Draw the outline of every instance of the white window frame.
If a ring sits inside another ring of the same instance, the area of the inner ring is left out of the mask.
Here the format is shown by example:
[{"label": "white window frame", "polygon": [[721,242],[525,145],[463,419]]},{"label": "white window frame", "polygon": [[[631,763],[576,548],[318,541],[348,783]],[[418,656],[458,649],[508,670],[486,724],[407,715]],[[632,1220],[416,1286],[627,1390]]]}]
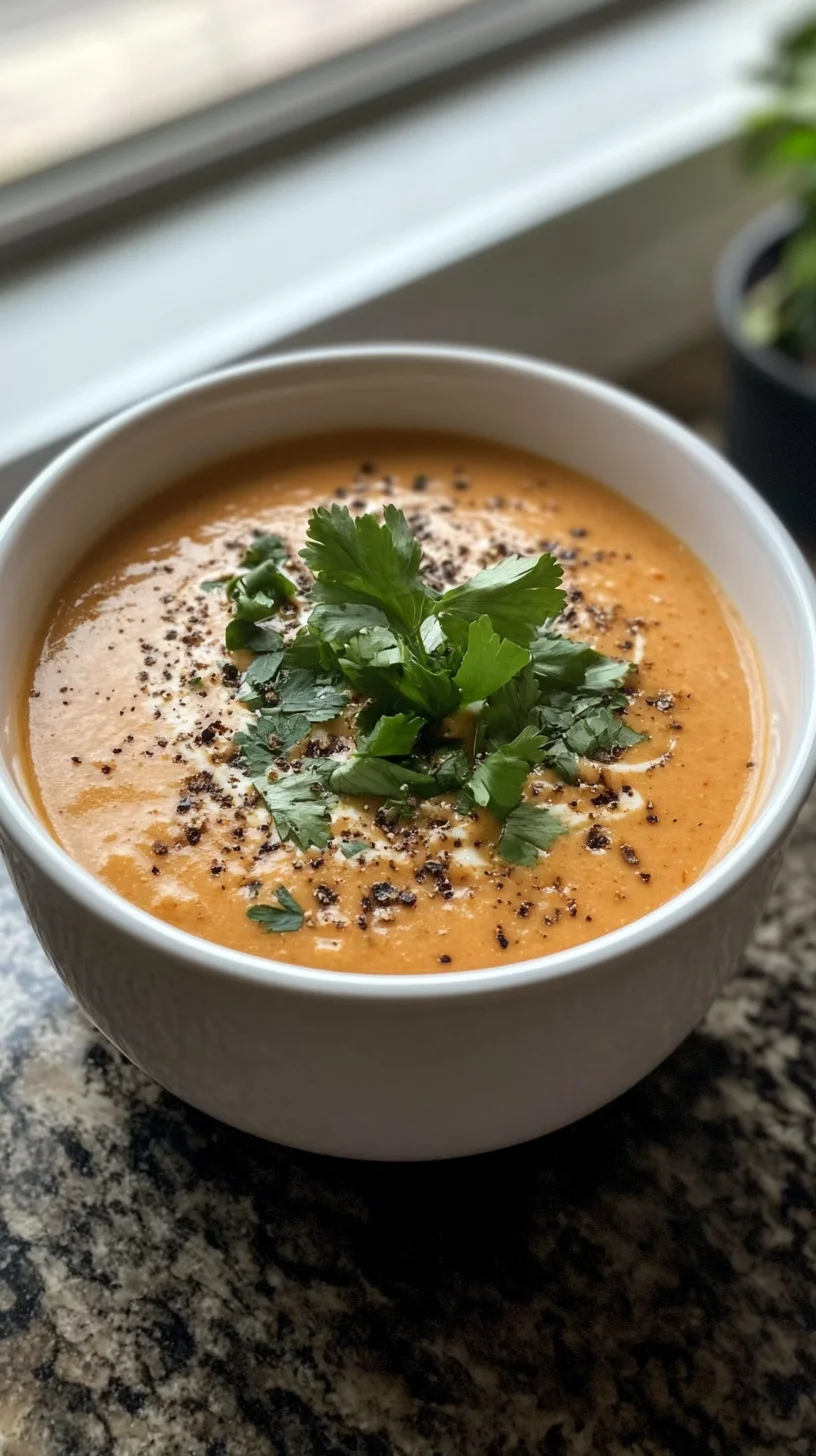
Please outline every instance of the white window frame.
[{"label": "white window frame", "polygon": [[478,63],[497,64],[522,43],[563,42],[575,29],[605,12],[624,12],[650,4],[666,4],[672,0],[474,0],[469,4],[337,56],[312,67],[74,158],[0,187],[0,259],[28,249],[38,240],[73,223],[87,225],[137,198],[142,208],[151,196],[165,197],[168,186],[200,179],[205,183],[224,167],[253,161],[322,124],[347,125],[358,120],[361,109],[385,100],[390,107],[410,102],[417,87],[448,83]]},{"label": "white window frame", "polygon": [[730,140],[754,97],[748,78],[778,29],[808,14],[813,0],[675,0],[638,8],[575,42],[532,53],[358,128],[327,138],[230,182],[178,200],[160,211],[19,264],[0,279],[0,505],[62,444],[114,410],[185,378],[252,355],[309,343],[394,338],[475,342],[536,353],[608,375],[625,374],[698,337],[712,324],[710,286],[717,254],[735,228],[763,206],[763,196],[739,174]]}]

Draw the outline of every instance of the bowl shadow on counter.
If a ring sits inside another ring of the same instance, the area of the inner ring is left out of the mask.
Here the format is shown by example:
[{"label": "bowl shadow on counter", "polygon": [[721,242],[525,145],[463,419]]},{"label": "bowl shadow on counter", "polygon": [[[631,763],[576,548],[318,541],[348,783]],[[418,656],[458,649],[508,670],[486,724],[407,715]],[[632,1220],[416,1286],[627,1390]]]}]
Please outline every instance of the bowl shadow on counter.
[{"label": "bowl shadow on counter", "polygon": [[[326,1381],[375,1381],[375,1403],[403,1411],[396,1426],[457,1450],[492,1451],[511,1420],[522,1452],[565,1453],[577,1432],[592,1422],[596,1441],[652,1439],[670,1451],[737,1451],[769,1421],[791,1419],[801,1392],[798,1380],[771,1372],[764,1383],[756,1378],[756,1347],[744,1315],[768,1299],[768,1313],[785,1303],[779,1289],[795,1276],[796,1251],[764,1253],[763,1144],[748,1134],[719,1090],[720,1079],[754,1076],[729,1046],[697,1032],[656,1072],[608,1108],[546,1139],[504,1152],[437,1164],[362,1164],[299,1154],[232,1131],[166,1097],[134,1111],[130,1126],[131,1165],[171,1204],[193,1187],[208,1242],[239,1258],[246,1298],[280,1317],[281,1299],[297,1324],[313,1329],[309,1357]],[[257,1430],[275,1435],[279,1395],[271,1368],[242,1339],[239,1319],[227,1341],[231,1353],[211,1371],[237,1391]],[[776,1262],[776,1294],[764,1294],[754,1266]],[[341,1435],[331,1422],[324,1434],[331,1444]]]}]

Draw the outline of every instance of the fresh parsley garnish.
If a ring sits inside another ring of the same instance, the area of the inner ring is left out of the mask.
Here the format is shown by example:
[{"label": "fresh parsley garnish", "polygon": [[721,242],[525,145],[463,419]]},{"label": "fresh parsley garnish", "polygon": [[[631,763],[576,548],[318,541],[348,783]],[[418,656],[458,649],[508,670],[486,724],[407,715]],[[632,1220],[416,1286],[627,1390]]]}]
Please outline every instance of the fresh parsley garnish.
[{"label": "fresh parsley garnish", "polygon": [[565,594],[560,588],[562,568],[550,554],[535,557],[510,556],[499,563],[480,572],[469,582],[444,593],[437,607],[443,620],[446,613],[470,622],[487,615],[497,635],[527,646],[535,635],[536,628],[548,620],[557,617],[565,605]]},{"label": "fresh parsley garnish", "polygon": [[[446,592],[435,591],[422,576],[422,551],[401,511],[388,503],[380,520],[369,512],[355,517],[338,504],[312,511],[302,557],[315,578],[297,632],[285,634],[296,583],[281,569],[288,561],[286,547],[276,536],[259,536],[252,542],[235,574],[203,587],[224,590],[233,611],[225,634],[228,651],[252,654],[237,697],[254,714],[233,739],[241,761],[280,834],[302,849],[325,848],[331,841],[331,811],[340,796],[378,798],[387,822],[414,817],[418,801],[453,794],[464,813],[486,808],[502,825],[496,853],[508,862],[529,866],[566,830],[557,813],[524,797],[529,775],[543,766],[570,783],[578,779],[581,758],[609,761],[644,738],[624,721],[630,665],[559,633],[554,625],[565,605],[561,567],[552,555],[507,557]],[[308,748],[314,726],[342,718],[340,734],[354,744],[349,756],[325,757],[326,747]],[[346,840],[339,847],[347,859],[372,847],[366,840]],[[281,908],[255,906],[252,917],[281,916]]]},{"label": "fresh parsley garnish", "polygon": [[247,910],[247,917],[259,925],[267,933],[295,932],[301,929],[304,919],[304,913],[296,900],[285,887],[279,886],[275,892],[275,897],[278,902],[277,906],[268,904],[255,904]]},{"label": "fresh parsley garnish", "polygon": [[257,654],[265,654],[282,650],[284,641],[279,633],[242,618],[234,617],[228,623],[225,634],[225,646],[230,651],[247,650]]},{"label": "fresh parsley garnish", "polygon": [[537,863],[539,851],[547,852],[558,837],[567,832],[562,820],[548,807],[536,805],[528,801],[523,801],[514,808],[505,820],[498,844],[498,850],[503,859],[516,864],[529,866]]},{"label": "fresh parsley garnish", "polygon": [[274,821],[276,830],[282,840],[290,840],[303,851],[313,847],[326,848],[331,841],[330,810],[336,801],[316,771],[305,770],[299,773],[289,773],[271,782],[263,775],[252,779],[256,788]]},{"label": "fresh parsley garnish", "polygon": [[467,636],[467,644],[463,659],[454,679],[463,703],[468,704],[487,699],[518,674],[530,661],[530,652],[507,638],[503,639],[494,630],[490,616],[483,615],[470,623]]},{"label": "fresh parsley garnish", "polygon": [[274,681],[283,660],[283,650],[263,652],[256,656],[247,671],[245,681],[253,687],[267,687]]},{"label": "fresh parsley garnish", "polygon": [[295,596],[297,588],[294,582],[279,569],[288,554],[285,545],[278,536],[262,535],[256,538],[243,557],[240,570],[233,575],[201,583],[202,589],[208,592],[224,590],[231,602],[236,619],[252,623],[267,619],[285,602]]},{"label": "fresh parsley garnish", "polygon": [[412,534],[403,514],[391,505],[385,506],[383,523],[368,513],[354,519],[347,508],[334,505],[329,509],[322,507],[312,511],[306,543],[301,555],[314,574],[313,600],[317,602],[363,605],[381,610],[391,626],[401,633],[414,633],[427,613],[432,594],[420,579],[421,547]]},{"label": "fresh parsley garnish", "polygon": [[393,716],[385,715],[377,719],[370,734],[364,737],[360,744],[360,750],[368,756],[385,758],[402,757],[410,753],[424,725],[423,718],[402,713]]},{"label": "fresh parsley garnish", "polygon": [[385,797],[397,801],[412,798],[428,798],[439,792],[435,776],[383,758],[372,757],[360,752],[337,765],[331,775],[330,786],[333,793],[341,795]]},{"label": "fresh parsley garnish", "polygon": [[497,749],[481,762],[474,771],[468,787],[476,804],[489,809],[497,819],[504,819],[520,802],[523,788],[532,768],[541,762],[544,740],[532,726],[526,726],[515,739]]},{"label": "fresh parsley garnish", "polygon": [[279,706],[282,712],[290,714],[302,714],[312,723],[331,721],[342,711],[348,700],[348,691],[344,686],[306,668],[295,668],[284,675],[276,686]]}]

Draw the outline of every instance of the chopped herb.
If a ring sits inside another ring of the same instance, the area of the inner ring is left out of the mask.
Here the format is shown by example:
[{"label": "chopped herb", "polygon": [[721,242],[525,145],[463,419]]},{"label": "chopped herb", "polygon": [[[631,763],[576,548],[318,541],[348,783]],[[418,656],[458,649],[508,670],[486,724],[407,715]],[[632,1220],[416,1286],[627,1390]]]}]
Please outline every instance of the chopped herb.
[{"label": "chopped herb", "polygon": [[369,735],[360,742],[360,751],[368,756],[388,758],[405,756],[410,753],[423,726],[423,720],[418,717],[412,717],[404,713],[380,717]]},{"label": "chopped herb", "polygon": [[537,557],[511,556],[479,573],[468,583],[446,592],[439,603],[439,611],[473,621],[485,615],[489,618],[496,634],[527,646],[533,638],[537,627],[560,613],[565,605],[565,593],[559,588],[563,570],[550,554]]},{"label": "chopped herb", "polygon": [[533,670],[540,683],[547,688],[572,689],[580,688],[584,691],[603,692],[620,687],[630,672],[631,664],[606,657],[590,646],[553,633],[542,633],[531,645]]},{"label": "chopped herb", "polygon": [[346,705],[348,698],[347,689],[306,668],[297,668],[286,673],[276,686],[279,708],[283,713],[304,715],[311,723],[329,721],[336,717]]},{"label": "chopped herb", "polygon": [[225,636],[225,645],[229,651],[247,650],[257,653],[267,653],[282,650],[283,641],[279,633],[241,618],[236,617],[231,619],[227,626]]},{"label": "chopped herb", "polygon": [[281,538],[276,535],[262,534],[254,538],[252,545],[247,549],[241,565],[246,568],[253,567],[270,560],[277,565],[285,561],[288,555],[287,549]]},{"label": "chopped herb", "polygon": [[461,701],[466,704],[486,699],[496,692],[519,673],[530,661],[530,652],[509,639],[503,639],[494,631],[490,617],[484,615],[469,624],[465,654],[454,680],[461,693]]},{"label": "chopped herb", "polygon": [[386,505],[382,525],[368,512],[354,519],[347,508],[334,505],[329,509],[321,506],[310,515],[307,542],[301,554],[316,578],[313,597],[316,602],[366,605],[381,610],[391,625],[401,632],[414,632],[429,611],[434,596],[420,579],[421,547],[412,534],[403,514],[391,505]]},{"label": "chopped herb", "polygon": [[282,663],[284,655],[282,651],[267,651],[257,655],[246,673],[245,682],[253,686],[266,687],[274,680]]},{"label": "chopped herb", "polygon": [[529,725],[512,741],[496,750],[480,763],[470,780],[469,789],[476,803],[489,809],[498,819],[503,819],[519,804],[523,788],[530,771],[541,759],[544,739]]},{"label": "chopped herb", "polygon": [[226,585],[227,596],[232,600],[234,613],[238,618],[253,622],[260,621],[273,615],[284,602],[292,598],[296,592],[296,585],[278,569],[273,560],[267,559],[249,571],[234,578]]},{"label": "chopped herb", "polygon": [[433,776],[383,758],[370,757],[365,754],[356,754],[334,769],[330,781],[331,789],[335,794],[370,795],[398,800],[414,797],[429,797],[437,792],[438,786]]},{"label": "chopped herb", "polygon": [[[295,583],[281,570],[288,553],[279,537],[259,535],[249,547],[236,574],[203,586],[224,589],[233,611],[225,633],[227,650],[253,654],[236,696],[254,715],[234,737],[240,761],[274,820],[279,836],[303,849],[326,847],[331,839],[330,813],[339,794],[383,799],[383,824],[414,817],[419,800],[455,793],[461,810],[488,809],[503,825],[496,852],[510,863],[530,865],[566,830],[555,812],[523,799],[530,772],[543,765],[568,781],[577,780],[581,758],[609,761],[644,738],[623,720],[629,700],[621,690],[632,667],[555,631],[552,625],[565,606],[561,567],[552,555],[509,556],[441,594],[422,578],[422,551],[401,511],[388,504],[381,519],[368,511],[356,516],[338,505],[312,511],[302,557],[314,575],[306,621],[289,640],[265,623],[295,594]],[[352,699],[355,750],[348,758],[326,757],[307,743],[313,725],[332,721]],[[348,859],[373,848],[369,841],[354,838],[339,845]],[[462,738],[446,737],[446,720],[467,707],[463,721]],[[259,912],[280,916],[280,908],[257,906]]]},{"label": "chopped herb", "polygon": [[471,768],[467,755],[460,746],[445,753],[443,757],[435,759],[434,771],[439,793],[454,792],[462,788],[470,775]]},{"label": "chopped herb", "polygon": [[260,536],[246,552],[241,563],[241,569],[236,574],[201,583],[201,589],[207,592],[223,589],[232,603],[235,619],[256,622],[273,615],[282,603],[292,598],[296,592],[296,584],[279,570],[279,565],[287,556],[286,548],[277,536]]},{"label": "chopped herb", "polygon": [[234,742],[239,751],[241,759],[251,778],[263,774],[270,768],[273,760],[280,752],[287,753],[307,736],[311,725],[307,717],[300,714],[287,714],[276,708],[262,711],[260,715],[234,736]]},{"label": "chopped herb", "polygon": [[301,929],[304,919],[304,912],[289,891],[284,886],[279,886],[274,893],[279,905],[259,904],[252,905],[247,911],[247,917],[259,925],[267,933],[295,932]]},{"label": "chopped herb", "polygon": [[330,809],[336,801],[316,774],[304,771],[287,775],[272,782],[261,776],[255,777],[253,781],[273,819],[281,840],[290,840],[304,851],[313,847],[325,849],[331,840]]},{"label": "chopped herb", "polygon": [[524,801],[507,816],[497,848],[502,859],[521,865],[532,865],[536,863],[539,851],[548,851],[557,838],[568,831],[559,817],[548,808]]}]

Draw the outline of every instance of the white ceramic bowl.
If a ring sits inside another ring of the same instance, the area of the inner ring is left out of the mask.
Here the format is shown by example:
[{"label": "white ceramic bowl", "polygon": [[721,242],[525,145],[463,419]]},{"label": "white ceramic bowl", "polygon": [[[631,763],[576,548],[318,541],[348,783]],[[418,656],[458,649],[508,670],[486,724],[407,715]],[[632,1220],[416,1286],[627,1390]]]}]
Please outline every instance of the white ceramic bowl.
[{"label": "white ceramic bowl", "polygon": [[[120,1049],[169,1091],[234,1126],[298,1147],[354,1157],[409,1159],[468,1154],[529,1139],[584,1115],[625,1090],[667,1056],[699,1021],[733,968],[760,913],[781,852],[816,769],[816,622],[813,581],[795,546],[767,507],[716,453],[675,423],[607,385],[552,366],[495,354],[430,347],[343,348],[250,364],[186,385],[116,417],[69,449],[29,488],[0,524],[0,619],[7,624],[0,674],[0,843],[29,917],[56,969],[95,1023]],[[477,971],[389,978],[298,968],[220,948],[166,926],[122,900],[66,856],[30,811],[18,771],[18,709],[41,601],[109,525],[171,478],[204,462],[265,441],[329,428],[409,426],[475,433],[563,461],[604,481],[678,533],[713,570],[753,634],[765,677],[773,740],[756,818],[735,848],[690,889],[641,920],[584,946],[532,961]]]}]

